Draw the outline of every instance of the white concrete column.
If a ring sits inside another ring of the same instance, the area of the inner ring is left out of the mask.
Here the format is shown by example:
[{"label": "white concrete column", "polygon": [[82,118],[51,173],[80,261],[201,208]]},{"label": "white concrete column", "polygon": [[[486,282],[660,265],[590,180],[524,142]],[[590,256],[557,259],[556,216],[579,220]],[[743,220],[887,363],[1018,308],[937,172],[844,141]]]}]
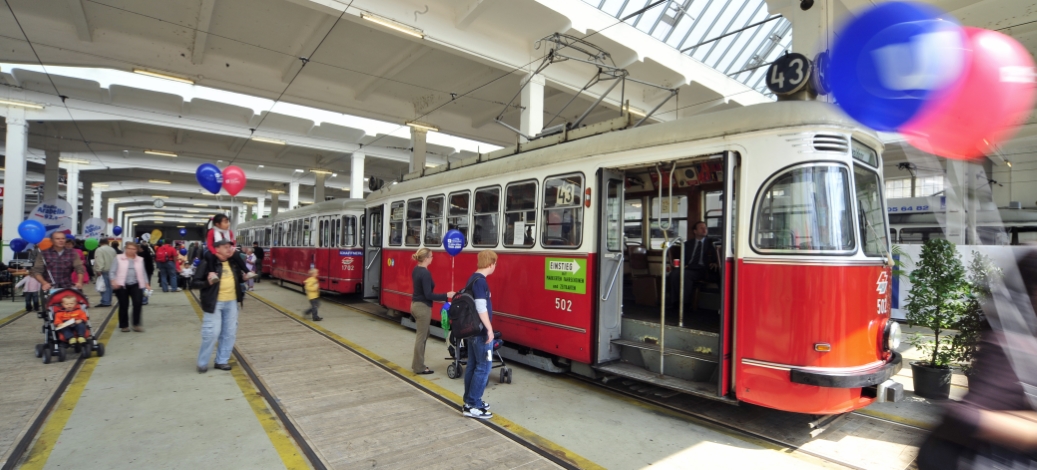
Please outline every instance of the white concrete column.
[{"label": "white concrete column", "polygon": [[[546,81],[543,75],[537,74],[531,76],[527,76],[528,84],[522,89],[521,96],[521,103],[522,109],[520,117],[520,129],[522,133],[531,137],[537,135],[543,130],[544,100],[544,89]],[[522,143],[527,140],[520,136]]]},{"label": "white concrete column", "polygon": [[81,213],[79,213],[77,230],[81,230],[75,234],[80,234],[85,225],[86,220],[90,218],[93,194],[92,191],[92,183],[89,181],[83,181],[83,198],[82,205],[83,209]]},{"label": "white concrete column", "polygon": [[245,220],[250,222],[253,218],[253,205],[249,204],[246,209]]},{"label": "white concrete column", "polygon": [[91,217],[100,218],[104,219],[104,215],[102,212],[102,203],[103,193],[102,188],[92,184],[92,191],[93,195],[92,200],[92,206]]},{"label": "white concrete column", "polygon": [[365,186],[364,181],[364,174],[365,154],[362,152],[353,152],[351,162],[350,185],[350,199],[363,199]]},{"label": "white concrete column", "polygon": [[43,202],[58,200],[58,195],[60,170],[59,166],[60,152],[53,150],[45,150],[45,157],[44,186],[44,193]]},{"label": "white concrete column", "polygon": [[235,237],[236,235],[237,230],[236,230],[238,223],[240,223],[239,217],[240,213],[239,207],[235,205],[231,207],[228,215],[231,223],[231,228],[230,226],[231,231],[235,232]]},{"label": "white concrete column", "polygon": [[[79,165],[75,163],[69,163],[64,165],[67,173],[66,200],[70,205],[72,209],[71,217],[73,221],[77,221],[79,213],[78,204],[79,206]],[[73,224],[72,230],[74,234],[78,234],[78,224]]]},{"label": "white concrete column", "polygon": [[272,217],[277,215],[279,208],[279,193],[271,193],[272,200],[271,205],[270,216]]},{"label": "white concrete column", "polygon": [[263,197],[257,198],[257,219],[263,218],[265,214],[265,204],[266,200],[264,195]]},{"label": "white concrete column", "polygon": [[289,184],[289,201],[288,210],[292,210],[296,209],[299,205],[299,182],[294,181]]},{"label": "white concrete column", "polygon": [[409,172],[421,171],[425,168],[426,158],[426,148],[427,130],[411,127],[411,142],[413,150],[409,168]]},{"label": "white concrete column", "polygon": [[319,203],[325,201],[325,186],[326,174],[322,173],[315,173],[314,197],[314,203]]},{"label": "white concrete column", "polygon": [[23,221],[25,213],[25,199],[26,163],[29,125],[24,116],[24,109],[11,107],[8,111],[6,119],[6,158],[4,178],[3,197],[3,241],[2,258],[4,262],[9,262],[13,257],[13,252],[9,247],[10,241],[20,237],[17,226]]},{"label": "white concrete column", "polygon": [[112,221],[109,225],[108,229],[105,233],[111,234],[111,228],[115,225],[119,225],[119,220],[115,211],[115,203],[110,197],[107,206],[107,212],[103,216],[107,222],[108,217],[112,219]]}]

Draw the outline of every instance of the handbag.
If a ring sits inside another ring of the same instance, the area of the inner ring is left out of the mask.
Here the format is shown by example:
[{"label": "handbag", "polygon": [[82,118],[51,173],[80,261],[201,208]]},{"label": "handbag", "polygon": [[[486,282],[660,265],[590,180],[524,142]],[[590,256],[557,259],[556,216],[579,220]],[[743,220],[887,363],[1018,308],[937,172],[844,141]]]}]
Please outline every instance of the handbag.
[{"label": "handbag", "polygon": [[99,276],[96,278],[95,289],[98,293],[103,293],[107,291],[108,287],[103,277]]}]

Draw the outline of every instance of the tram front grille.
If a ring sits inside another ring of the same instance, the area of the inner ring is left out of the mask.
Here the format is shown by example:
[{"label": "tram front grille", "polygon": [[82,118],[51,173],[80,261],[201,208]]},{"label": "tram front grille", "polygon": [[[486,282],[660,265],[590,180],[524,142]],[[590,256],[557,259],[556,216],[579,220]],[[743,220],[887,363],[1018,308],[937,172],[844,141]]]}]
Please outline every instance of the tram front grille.
[{"label": "tram front grille", "polygon": [[849,151],[849,142],[846,136],[835,134],[817,134],[814,136],[813,143],[814,149],[818,151],[825,151],[845,153]]}]

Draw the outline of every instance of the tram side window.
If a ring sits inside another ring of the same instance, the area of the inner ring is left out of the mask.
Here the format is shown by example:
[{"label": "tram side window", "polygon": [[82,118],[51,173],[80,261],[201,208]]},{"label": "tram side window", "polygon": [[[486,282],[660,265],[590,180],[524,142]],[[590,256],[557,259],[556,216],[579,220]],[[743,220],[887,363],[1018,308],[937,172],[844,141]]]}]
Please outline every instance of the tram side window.
[{"label": "tram side window", "polygon": [[474,200],[474,219],[472,239],[473,246],[494,247],[498,245],[499,231],[500,187],[476,189]]},{"label": "tram side window", "polygon": [[468,228],[469,224],[469,207],[470,193],[466,191],[449,194],[449,205],[447,221],[447,230],[459,230],[464,236],[465,243],[468,244],[469,232]]},{"label": "tram side window", "polygon": [[862,245],[865,255],[869,256],[884,257],[888,250],[888,234],[886,228],[886,212],[883,206],[881,193],[882,185],[878,174],[870,169],[854,164],[854,176],[858,209],[858,222]]},{"label": "tram side window", "polygon": [[532,247],[534,243],[533,232],[535,228],[537,185],[535,181],[509,184],[506,188],[505,207],[505,222],[504,247]]},{"label": "tram side window", "polygon": [[689,202],[687,196],[660,197],[651,197],[650,228],[650,248],[654,250],[662,249],[663,244],[679,236],[683,240],[688,240],[688,223],[687,218]]},{"label": "tram side window", "polygon": [[441,246],[443,234],[442,228],[443,224],[443,212],[444,196],[431,196],[426,199],[425,216],[425,229],[424,244],[428,247]]},{"label": "tram side window", "polygon": [[631,199],[624,201],[623,218],[624,222],[624,237],[626,242],[644,244],[643,216],[643,203],[641,199]]},{"label": "tram side window", "polygon": [[582,239],[584,178],[581,173],[557,177],[547,178],[544,182],[544,215],[542,230],[541,246],[546,248],[565,247],[575,247],[580,246]]},{"label": "tram side window", "polygon": [[351,247],[356,245],[356,217],[352,216],[343,216],[341,222],[343,227],[342,234],[342,245],[344,246]]},{"label": "tram side window", "polygon": [[768,186],[761,191],[757,204],[753,241],[756,248],[762,250],[852,252],[855,247],[848,172],[845,167],[829,164],[793,168],[773,179]]},{"label": "tram side window", "polygon": [[381,211],[371,213],[369,225],[370,225],[370,247],[382,247],[382,215]]},{"label": "tram side window", "polygon": [[410,246],[416,246],[420,245],[421,239],[422,213],[422,198],[415,198],[407,201],[405,245]]},{"label": "tram side window", "polygon": [[723,191],[712,191],[705,193],[704,204],[704,219],[708,231],[707,235],[718,239],[723,237]]},{"label": "tram side window", "polygon": [[390,207],[390,222],[389,220],[390,229],[389,246],[401,246],[403,242],[404,214],[404,201],[398,201],[392,203]]},{"label": "tram side window", "polygon": [[926,241],[938,239],[946,239],[945,235],[941,227],[924,227],[920,228],[906,228],[900,229],[900,234],[899,238],[900,244],[924,244]]},{"label": "tram side window", "polygon": [[318,242],[320,247],[328,247],[328,236],[329,228],[327,222],[324,218],[320,218],[318,222]]},{"label": "tram side window", "polygon": [[272,229],[268,228],[267,228],[265,229],[264,230],[264,237],[260,244],[264,246],[268,246],[271,235]]},{"label": "tram side window", "polygon": [[331,234],[330,245],[334,247],[340,245],[341,222],[339,218],[336,217],[329,220],[332,227]]}]

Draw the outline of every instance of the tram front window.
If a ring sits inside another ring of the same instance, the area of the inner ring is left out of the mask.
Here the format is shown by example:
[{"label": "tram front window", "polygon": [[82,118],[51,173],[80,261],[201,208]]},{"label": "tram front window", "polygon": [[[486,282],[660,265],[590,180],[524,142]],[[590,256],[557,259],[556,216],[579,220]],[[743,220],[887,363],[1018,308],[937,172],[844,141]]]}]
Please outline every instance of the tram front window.
[{"label": "tram front window", "polygon": [[[807,252],[851,252],[855,249],[848,170],[841,165],[820,164],[791,169],[775,178],[761,193],[757,203],[753,240],[755,248],[760,251]],[[880,224],[881,230],[885,231],[884,224]]]},{"label": "tram front window", "polygon": [[856,164],[854,164],[854,176],[858,209],[858,223],[865,255],[870,256],[885,257],[888,251],[888,232],[886,228],[886,212],[883,207],[882,196],[880,192],[881,184],[878,174],[871,170]]}]

